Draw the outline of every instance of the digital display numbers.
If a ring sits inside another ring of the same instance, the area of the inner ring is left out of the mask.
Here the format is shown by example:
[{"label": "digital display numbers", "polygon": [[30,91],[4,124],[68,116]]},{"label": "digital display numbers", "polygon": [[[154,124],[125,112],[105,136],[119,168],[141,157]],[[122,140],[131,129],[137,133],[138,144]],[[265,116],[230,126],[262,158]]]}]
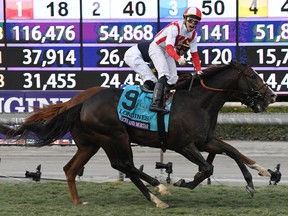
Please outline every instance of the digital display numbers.
[{"label": "digital display numbers", "polygon": [[[197,28],[198,36],[198,50],[203,69],[212,64],[224,64],[229,62],[233,59],[250,64],[260,74],[270,87],[280,95],[288,95],[288,0],[139,0],[4,0],[0,0],[0,88],[1,92],[0,101],[0,112],[30,112],[33,106],[42,106],[46,104],[60,102],[74,96],[79,91],[94,86],[102,86],[119,88],[123,84],[143,84],[140,79],[125,63],[123,59],[126,50],[137,43],[143,41],[152,41],[156,33],[170,22],[182,19],[184,10],[190,6],[196,6],[202,11],[203,17]],[[178,67],[178,71],[192,71],[194,66],[190,63],[184,67]],[[191,59],[189,51],[186,59]]]}]

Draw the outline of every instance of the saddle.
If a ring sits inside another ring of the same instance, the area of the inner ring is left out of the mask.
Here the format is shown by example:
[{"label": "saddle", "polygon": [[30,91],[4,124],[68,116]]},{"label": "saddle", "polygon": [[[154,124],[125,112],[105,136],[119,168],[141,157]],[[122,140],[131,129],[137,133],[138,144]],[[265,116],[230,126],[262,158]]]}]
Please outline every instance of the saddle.
[{"label": "saddle", "polygon": [[[159,114],[156,112],[149,111],[149,107],[152,102],[152,94],[150,91],[149,93],[142,91],[139,86],[127,85],[123,91],[119,100],[117,108],[118,116],[120,121],[126,124],[131,127],[135,127],[140,129],[152,131],[158,131],[159,135],[159,139],[161,146],[165,146],[166,140],[166,133],[168,132],[170,113],[163,114]],[[167,94],[166,105],[166,109],[170,110],[173,98],[173,95],[175,91],[171,91],[171,93]]]}]

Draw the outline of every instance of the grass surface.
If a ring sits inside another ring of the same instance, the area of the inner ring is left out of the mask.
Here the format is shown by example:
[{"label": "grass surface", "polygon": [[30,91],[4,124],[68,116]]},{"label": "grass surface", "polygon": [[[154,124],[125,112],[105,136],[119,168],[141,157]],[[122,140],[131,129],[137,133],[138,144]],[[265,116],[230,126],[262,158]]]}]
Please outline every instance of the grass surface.
[{"label": "grass surface", "polygon": [[[172,195],[168,196],[159,196],[157,197],[171,206],[166,209],[157,209],[154,204],[146,200],[144,197],[133,184],[128,182],[120,183],[98,183],[78,182],[77,184],[82,201],[88,201],[89,205],[75,205],[71,204],[66,182],[31,182],[17,184],[7,183],[0,183],[1,215],[13,216],[14,215],[33,216],[48,215],[46,216],[58,215],[68,216],[85,215],[89,216],[96,215],[103,216],[107,215],[128,216],[147,216],[155,215],[159,216],[176,215],[194,215],[198,216],[205,215],[221,215],[225,216],[234,215],[252,216],[275,215],[279,216],[288,214],[288,185],[266,186],[255,187],[256,192],[253,198],[245,191],[245,187],[241,186],[207,185],[201,185],[193,190],[175,187],[170,185],[168,187]],[[154,193],[154,188],[149,189]]]}]

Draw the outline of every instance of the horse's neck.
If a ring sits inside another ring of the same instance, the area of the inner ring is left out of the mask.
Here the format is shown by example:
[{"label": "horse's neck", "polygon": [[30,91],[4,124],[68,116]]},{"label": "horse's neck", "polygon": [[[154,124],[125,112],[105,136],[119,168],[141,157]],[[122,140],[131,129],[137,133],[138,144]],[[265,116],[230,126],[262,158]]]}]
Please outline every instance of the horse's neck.
[{"label": "horse's neck", "polygon": [[202,99],[201,103],[200,104],[201,108],[209,111],[209,113],[215,112],[213,113],[218,113],[230,96],[226,93],[213,92],[210,90],[204,90],[207,91],[203,94],[199,94],[199,95]]},{"label": "horse's neck", "polygon": [[[212,113],[212,109],[215,112],[219,112],[225,103],[229,98],[231,94],[231,92],[219,92],[215,90],[209,90],[202,86],[198,86],[199,96],[203,99],[201,103],[201,107],[207,109],[209,109]],[[230,90],[234,89],[237,85],[237,76],[236,74],[234,75],[230,72],[229,76],[227,73],[229,72],[224,73],[226,72],[216,75],[218,76],[213,77],[206,81],[204,79],[204,82],[207,87],[211,87],[217,89],[221,89]]]}]

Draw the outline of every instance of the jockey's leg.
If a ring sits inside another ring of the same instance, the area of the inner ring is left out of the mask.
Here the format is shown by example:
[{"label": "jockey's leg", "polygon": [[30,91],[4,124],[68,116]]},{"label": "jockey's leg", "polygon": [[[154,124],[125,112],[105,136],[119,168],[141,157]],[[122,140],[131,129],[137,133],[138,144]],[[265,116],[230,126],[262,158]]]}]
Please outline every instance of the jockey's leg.
[{"label": "jockey's leg", "polygon": [[169,111],[165,109],[165,105],[164,94],[165,88],[167,85],[167,78],[164,76],[160,78],[156,84],[153,93],[153,99],[152,103],[149,108],[149,110],[157,112],[161,112],[165,113],[169,112]]}]

